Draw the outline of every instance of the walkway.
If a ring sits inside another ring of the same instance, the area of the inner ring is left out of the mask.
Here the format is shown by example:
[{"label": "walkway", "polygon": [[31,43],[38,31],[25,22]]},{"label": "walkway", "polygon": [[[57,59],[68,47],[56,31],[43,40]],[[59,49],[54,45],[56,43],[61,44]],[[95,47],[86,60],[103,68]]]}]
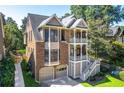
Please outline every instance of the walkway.
[{"label": "walkway", "polygon": [[15,70],[16,68],[15,73],[15,87],[24,87],[25,85],[24,86],[24,81],[21,67],[20,63],[16,63],[18,64],[15,64]]},{"label": "walkway", "polygon": [[49,80],[42,82],[44,83],[51,87],[84,87],[79,83],[81,82],[77,82],[77,81],[72,79],[68,77],[63,77],[53,80]]}]

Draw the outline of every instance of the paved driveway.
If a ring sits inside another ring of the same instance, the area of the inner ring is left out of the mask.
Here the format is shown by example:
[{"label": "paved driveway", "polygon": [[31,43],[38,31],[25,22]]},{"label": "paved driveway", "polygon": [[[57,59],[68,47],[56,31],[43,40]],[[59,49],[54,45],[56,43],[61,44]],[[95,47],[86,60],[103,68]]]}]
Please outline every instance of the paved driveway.
[{"label": "paved driveway", "polygon": [[44,83],[51,87],[83,87],[80,83],[75,80],[72,79],[68,77],[63,77],[53,80],[49,80],[42,82]]}]

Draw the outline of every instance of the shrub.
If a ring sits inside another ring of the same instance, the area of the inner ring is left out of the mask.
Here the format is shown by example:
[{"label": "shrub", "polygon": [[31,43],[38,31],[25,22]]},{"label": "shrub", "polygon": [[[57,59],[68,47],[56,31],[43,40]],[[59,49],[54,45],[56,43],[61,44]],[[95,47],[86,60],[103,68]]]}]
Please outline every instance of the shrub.
[{"label": "shrub", "polygon": [[37,83],[33,77],[31,72],[29,68],[29,65],[24,59],[21,63],[22,70],[25,84],[26,87],[39,87],[40,85],[41,84]]},{"label": "shrub", "polygon": [[104,73],[108,73],[109,71],[109,69],[105,67],[101,66],[100,67],[100,71]]},{"label": "shrub", "polygon": [[15,72],[15,68],[14,63],[11,58],[7,58],[5,59],[1,62],[0,71],[0,86],[5,87],[9,87],[14,86],[14,80]]},{"label": "shrub", "polygon": [[124,81],[124,71],[120,71],[119,75],[120,79]]}]

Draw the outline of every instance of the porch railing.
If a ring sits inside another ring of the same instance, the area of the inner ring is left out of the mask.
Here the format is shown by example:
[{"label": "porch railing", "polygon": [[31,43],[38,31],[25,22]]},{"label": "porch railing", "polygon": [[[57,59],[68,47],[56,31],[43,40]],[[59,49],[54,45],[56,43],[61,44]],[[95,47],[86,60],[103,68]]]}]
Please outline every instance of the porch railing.
[{"label": "porch railing", "polygon": [[[75,41],[77,43],[86,43],[87,41],[87,39],[85,38],[76,38]],[[70,43],[74,43],[74,38],[70,38]]]}]

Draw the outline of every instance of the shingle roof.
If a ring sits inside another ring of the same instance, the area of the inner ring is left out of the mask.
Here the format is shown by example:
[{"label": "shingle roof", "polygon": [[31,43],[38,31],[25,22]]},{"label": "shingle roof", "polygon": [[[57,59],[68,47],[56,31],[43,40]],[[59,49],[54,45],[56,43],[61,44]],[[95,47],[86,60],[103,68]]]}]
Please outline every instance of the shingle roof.
[{"label": "shingle roof", "polygon": [[119,31],[119,27],[115,26],[117,27],[110,27],[109,31],[106,33],[106,36],[114,36],[118,34],[119,36],[121,33],[121,31]]},{"label": "shingle roof", "polygon": [[[47,24],[52,18],[56,18],[58,22],[57,24],[60,24],[59,25],[59,26],[63,26],[63,24],[60,20],[56,15],[57,14],[55,14],[51,16],[46,19],[40,23],[39,27],[38,25],[39,28]],[[52,25],[56,25],[56,24],[52,23]],[[49,25],[50,25],[50,24],[49,23]],[[58,25],[57,25],[57,26],[58,26]]]},{"label": "shingle roof", "polygon": [[85,21],[81,18],[79,19],[77,19],[73,24],[71,27],[72,28],[80,27],[81,28],[87,28],[87,25]]},{"label": "shingle roof", "polygon": [[35,40],[41,40],[41,36],[39,30],[38,32],[38,27],[40,23],[49,17],[49,16],[40,15],[34,14],[29,13],[28,16],[30,19],[33,31]]},{"label": "shingle roof", "polygon": [[75,19],[74,15],[71,15],[62,19],[62,22],[65,27],[69,27],[76,21],[76,17]]},{"label": "shingle roof", "polygon": [[[47,16],[35,14],[28,13],[28,18],[30,19],[33,31],[35,40],[41,40],[41,36],[39,30],[38,32],[38,27],[40,27],[44,25],[45,23],[46,25],[48,21],[54,16],[56,15],[51,16]],[[77,19],[72,15],[70,16],[69,16],[65,18],[61,19],[56,17],[59,23],[63,26],[70,28],[74,28],[78,27],[83,28],[87,28],[87,26],[86,22],[82,19]],[[80,24],[79,26],[80,22],[82,22],[81,26]]]}]

